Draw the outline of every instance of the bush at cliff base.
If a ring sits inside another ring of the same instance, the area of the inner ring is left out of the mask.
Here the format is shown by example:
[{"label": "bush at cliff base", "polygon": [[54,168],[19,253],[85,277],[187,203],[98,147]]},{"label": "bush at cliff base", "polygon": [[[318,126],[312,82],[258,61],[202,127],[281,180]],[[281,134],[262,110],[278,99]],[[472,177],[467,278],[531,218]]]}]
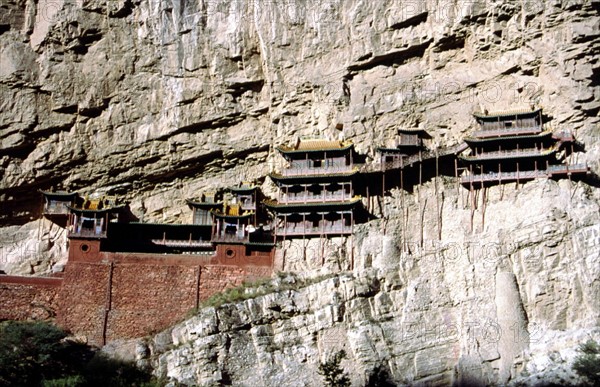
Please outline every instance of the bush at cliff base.
[{"label": "bush at cliff base", "polygon": [[596,387],[600,387],[600,345],[593,340],[588,340],[587,342],[579,346],[578,351],[581,354],[574,360],[573,367],[577,374],[583,377],[589,385]]},{"label": "bush at cliff base", "polygon": [[68,386],[150,386],[158,382],[153,380],[148,373],[138,369],[132,364],[108,358],[95,349],[84,344],[71,341],[67,339],[67,333],[57,327],[45,322],[18,322],[11,321],[0,323],[0,386],[45,386],[49,387]]}]

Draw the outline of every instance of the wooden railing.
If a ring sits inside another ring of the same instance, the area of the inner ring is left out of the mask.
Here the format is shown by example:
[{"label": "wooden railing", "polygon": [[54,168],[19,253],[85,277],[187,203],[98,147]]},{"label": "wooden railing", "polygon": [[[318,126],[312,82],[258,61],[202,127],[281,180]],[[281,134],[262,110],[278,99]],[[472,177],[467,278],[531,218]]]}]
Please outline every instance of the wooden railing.
[{"label": "wooden railing", "polygon": [[53,215],[67,215],[69,214],[69,210],[66,203],[56,203],[54,204],[46,205],[44,208],[44,214]]},{"label": "wooden railing", "polygon": [[370,172],[374,170],[386,170],[399,169],[424,160],[434,159],[437,157],[441,157],[453,154],[457,154],[462,152],[468,148],[467,143],[461,143],[453,146],[442,148],[437,151],[425,151],[400,159],[390,162],[383,163],[375,167],[370,165],[366,166],[362,172]]},{"label": "wooden railing", "polygon": [[179,240],[157,239],[152,239],[152,243],[169,247],[213,247],[210,241],[186,240]]},{"label": "wooden railing", "polygon": [[226,234],[222,235],[214,235],[211,240],[211,242],[220,243],[240,243],[246,242],[250,241],[248,235],[239,236],[236,234]]},{"label": "wooden railing", "polygon": [[487,182],[494,181],[505,181],[528,180],[539,178],[573,174],[589,173],[589,167],[585,164],[575,164],[573,165],[559,165],[549,166],[546,170],[530,171],[506,172],[494,172],[479,174],[466,175],[461,177],[461,183],[466,184]]},{"label": "wooden railing", "polygon": [[494,151],[486,152],[473,155],[466,156],[467,159],[478,160],[494,159],[499,157],[504,158],[525,157],[530,156],[543,155],[551,153],[555,149],[551,148],[547,149],[542,148],[542,149],[531,148],[531,149],[506,150]]},{"label": "wooden railing", "polygon": [[343,193],[338,193],[314,194],[313,195],[309,194],[305,195],[304,194],[283,196],[280,202],[281,204],[300,203],[325,202],[334,202],[352,199],[352,195],[348,193]]},{"label": "wooden railing", "polygon": [[512,135],[525,134],[538,133],[542,131],[542,126],[523,126],[521,127],[511,127],[496,129],[484,129],[473,132],[472,136],[482,138],[489,137],[493,137],[507,135]]},{"label": "wooden railing", "polygon": [[322,175],[340,173],[348,173],[353,171],[353,165],[346,166],[336,166],[313,168],[295,168],[285,169],[280,173],[284,176],[290,176],[313,175]]},{"label": "wooden railing", "polygon": [[277,233],[279,236],[288,235],[292,236],[301,235],[318,235],[335,234],[339,235],[344,234],[348,234],[352,233],[352,228],[350,225],[340,226],[318,227],[311,226],[309,227],[303,227],[300,222],[299,226],[291,227],[277,227]]},{"label": "wooden railing", "polygon": [[85,238],[106,238],[108,233],[104,230],[99,232],[94,231],[96,230],[87,229],[80,229],[76,231],[70,231],[68,234],[69,239],[73,237],[78,238],[76,237]]}]

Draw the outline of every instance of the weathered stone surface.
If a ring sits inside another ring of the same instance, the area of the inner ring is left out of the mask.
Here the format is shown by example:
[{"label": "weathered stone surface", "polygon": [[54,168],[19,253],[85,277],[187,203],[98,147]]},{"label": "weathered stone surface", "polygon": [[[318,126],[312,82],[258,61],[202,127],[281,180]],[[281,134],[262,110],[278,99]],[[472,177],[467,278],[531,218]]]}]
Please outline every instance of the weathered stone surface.
[{"label": "weathered stone surface", "polygon": [[[554,130],[573,130],[586,149],[570,161],[586,162],[599,173],[598,86],[598,3],[584,0],[556,2],[462,1],[239,1],[6,1],[0,4],[0,269],[9,273],[41,274],[58,270],[66,261],[64,232],[39,219],[40,203],[37,189],[63,188],[123,195],[135,215],[145,203],[147,221],[190,221],[184,199],[205,190],[263,176],[281,163],[273,147],[304,135],[353,138],[357,149],[373,158],[376,146],[392,142],[397,126],[425,127],[439,146],[455,145],[476,126],[470,112],[484,108],[492,110],[541,104]],[[231,379],[253,385],[272,384],[293,385],[318,384],[317,363],[338,347],[345,348],[351,358],[343,363],[355,383],[363,383],[374,368],[381,367],[398,383],[444,384],[451,380],[500,383],[526,369],[531,375],[544,374],[571,361],[573,348],[600,322],[600,195],[596,184],[545,181],[491,188],[472,215],[466,190],[441,177],[405,194],[396,189],[372,207],[381,218],[357,227],[355,238],[286,243],[277,256],[277,263],[306,276],[349,270],[354,257],[354,272],[298,291],[266,296],[218,311],[209,310],[172,332],[179,349],[162,354],[158,371],[184,382],[208,385]],[[507,333],[517,338],[519,346],[509,346]],[[164,333],[156,351],[165,351]],[[273,192],[273,185],[266,179],[265,192]],[[503,336],[493,336],[499,324]]]}]

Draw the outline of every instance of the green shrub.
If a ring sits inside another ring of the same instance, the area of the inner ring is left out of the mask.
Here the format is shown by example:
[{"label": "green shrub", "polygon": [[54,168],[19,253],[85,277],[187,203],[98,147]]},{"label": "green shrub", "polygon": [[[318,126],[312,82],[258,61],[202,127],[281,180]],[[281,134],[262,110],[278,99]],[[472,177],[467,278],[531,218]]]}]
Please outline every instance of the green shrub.
[{"label": "green shrub", "polygon": [[347,387],[351,385],[350,380],[348,374],[343,371],[340,366],[341,361],[346,357],[346,352],[343,350],[337,352],[334,356],[325,362],[320,364],[318,369],[318,373],[323,376],[325,385],[331,387]]},{"label": "green shrub", "polygon": [[54,326],[41,322],[7,322],[0,325],[0,385],[7,385],[22,386],[39,384],[41,380],[58,377],[69,371],[69,365],[62,361],[69,356],[62,341],[66,337],[66,333]]},{"label": "green shrub", "polygon": [[595,341],[590,339],[586,343],[579,345],[578,352],[581,354],[574,360],[573,368],[577,374],[585,379],[589,386],[600,387],[600,345]]},{"label": "green shrub", "polygon": [[156,386],[160,385],[149,373],[136,368],[134,364],[109,358],[95,349],[86,345],[66,340],[67,333],[49,323],[41,322],[20,322],[11,321],[0,324],[0,386],[34,386],[57,387],[102,386]]}]

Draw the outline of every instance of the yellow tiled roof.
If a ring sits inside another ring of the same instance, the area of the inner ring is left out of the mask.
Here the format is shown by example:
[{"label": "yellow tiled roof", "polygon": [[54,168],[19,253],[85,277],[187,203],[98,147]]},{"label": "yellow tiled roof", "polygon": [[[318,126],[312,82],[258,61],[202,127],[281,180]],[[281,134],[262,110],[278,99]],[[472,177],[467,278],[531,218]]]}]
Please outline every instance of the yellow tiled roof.
[{"label": "yellow tiled roof", "polygon": [[353,144],[351,141],[341,141],[318,139],[311,139],[307,140],[301,140],[297,145],[293,147],[285,146],[280,146],[279,149],[283,151],[303,151],[326,150],[337,150],[346,148]]},{"label": "yellow tiled roof", "polygon": [[492,112],[474,112],[473,115],[477,117],[489,117],[506,116],[510,116],[524,114],[533,113],[543,110],[540,108],[533,108],[535,109],[527,108],[523,108],[525,109],[520,109],[508,110]]}]

